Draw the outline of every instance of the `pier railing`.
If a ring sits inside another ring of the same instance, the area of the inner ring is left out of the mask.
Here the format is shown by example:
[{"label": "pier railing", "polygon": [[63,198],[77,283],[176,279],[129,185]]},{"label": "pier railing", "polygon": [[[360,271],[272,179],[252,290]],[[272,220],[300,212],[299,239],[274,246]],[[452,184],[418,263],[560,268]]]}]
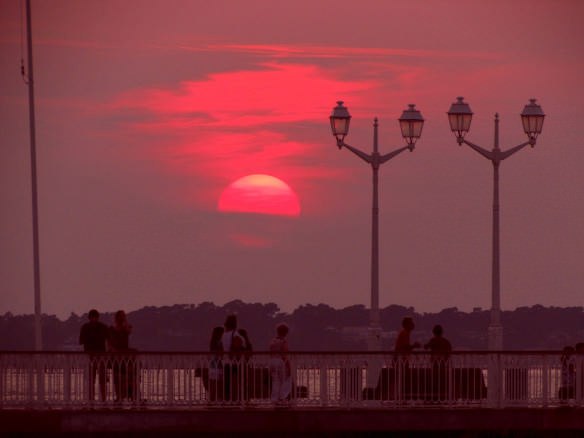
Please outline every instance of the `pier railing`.
[{"label": "pier railing", "polygon": [[[175,409],[237,407],[244,409],[279,406],[294,408],[340,407],[370,409],[462,408],[553,407],[564,405],[584,407],[584,355],[575,355],[565,359],[560,352],[454,352],[446,356],[417,353],[397,357],[394,353],[347,352],[291,352],[284,358],[266,353],[254,353],[250,357],[230,358],[227,354],[218,358],[206,352],[180,353],[145,352],[92,355],[74,352],[6,352],[0,352],[0,409],[25,408],[33,409],[118,407],[128,409],[171,408]],[[282,400],[272,396],[274,386],[282,384],[289,395]]]}]

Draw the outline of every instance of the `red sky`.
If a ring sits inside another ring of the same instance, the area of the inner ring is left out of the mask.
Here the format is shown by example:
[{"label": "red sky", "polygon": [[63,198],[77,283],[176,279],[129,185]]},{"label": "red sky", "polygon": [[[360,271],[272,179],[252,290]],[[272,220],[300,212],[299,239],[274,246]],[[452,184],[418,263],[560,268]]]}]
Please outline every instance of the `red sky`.
[{"label": "red sky", "polygon": [[[489,149],[493,146],[493,114],[499,113],[503,150],[525,141],[519,114],[529,98],[537,98],[547,116],[536,148],[526,148],[501,165],[502,308],[536,305],[581,306],[583,285],[584,153],[578,118],[584,116],[584,4],[578,1],[321,1],[110,1],[92,2],[32,0],[36,98],[42,298],[43,312],[63,317],[95,307],[103,311],[209,301],[221,304],[233,299],[278,303],[285,312],[305,303],[323,302],[338,307],[370,303],[371,169],[348,151],[337,149],[327,119],[337,100],[344,100],[353,117],[347,143],[371,152],[373,117],[379,117],[381,153],[403,146],[396,118],[413,102],[427,121],[415,151],[400,155],[380,169],[380,303],[413,306],[419,311],[436,311],[445,307],[490,308],[492,166],[467,147],[458,147],[444,114],[457,96],[464,96],[475,113],[468,139]],[[32,240],[27,88],[19,74],[22,47],[21,0],[0,2],[0,167],[0,312],[33,313]],[[218,199],[231,182],[250,174],[269,174],[287,183],[299,198],[300,216],[281,216],[217,211]]]}]

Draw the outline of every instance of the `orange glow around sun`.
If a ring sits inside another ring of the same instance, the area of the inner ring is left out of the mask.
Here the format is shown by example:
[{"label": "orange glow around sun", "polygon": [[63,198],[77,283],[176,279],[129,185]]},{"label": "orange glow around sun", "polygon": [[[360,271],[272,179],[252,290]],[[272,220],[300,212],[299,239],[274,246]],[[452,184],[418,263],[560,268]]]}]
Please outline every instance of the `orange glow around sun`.
[{"label": "orange glow around sun", "polygon": [[230,184],[222,193],[218,202],[218,211],[225,212],[238,212],[255,213],[276,215],[297,216],[300,214],[300,204],[296,193],[283,181],[273,176],[262,174],[253,174],[238,179]]}]

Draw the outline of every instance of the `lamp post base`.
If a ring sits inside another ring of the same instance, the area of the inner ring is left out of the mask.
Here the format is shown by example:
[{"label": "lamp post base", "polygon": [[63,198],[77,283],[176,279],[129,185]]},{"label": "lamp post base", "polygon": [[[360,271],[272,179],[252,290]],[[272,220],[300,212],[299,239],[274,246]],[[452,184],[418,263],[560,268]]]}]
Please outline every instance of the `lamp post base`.
[{"label": "lamp post base", "polygon": [[503,330],[502,326],[489,326],[488,331],[488,349],[492,351],[499,351],[503,350]]},{"label": "lamp post base", "polygon": [[[378,382],[381,371],[380,355],[372,355],[368,361],[366,380],[366,386],[369,388],[375,388]],[[375,352],[381,351],[381,327],[378,325],[372,325],[368,327],[367,340],[368,351]]]},{"label": "lamp post base", "polygon": [[367,336],[367,346],[368,351],[381,351],[381,326],[369,326]]}]

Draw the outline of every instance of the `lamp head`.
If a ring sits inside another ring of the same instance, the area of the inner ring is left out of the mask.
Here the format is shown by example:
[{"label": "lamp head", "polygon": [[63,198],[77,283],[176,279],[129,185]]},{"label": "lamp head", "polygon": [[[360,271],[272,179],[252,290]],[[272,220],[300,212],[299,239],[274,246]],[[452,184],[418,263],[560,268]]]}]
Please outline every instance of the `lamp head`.
[{"label": "lamp head", "polygon": [[411,152],[414,148],[416,141],[420,138],[424,122],[424,120],[419,110],[415,109],[415,104],[409,104],[409,109],[404,110],[399,120],[400,127],[402,135],[406,140]]},{"label": "lamp head", "polygon": [[524,130],[528,137],[532,148],[535,144],[537,136],[541,133],[545,116],[540,105],[536,104],[536,99],[530,99],[530,103],[525,106],[521,114],[521,117]]},{"label": "lamp head", "polygon": [[334,109],[330,117],[330,121],[332,133],[336,138],[338,147],[341,148],[344,138],[348,133],[351,116],[349,113],[347,108],[343,105],[343,101],[337,101],[337,105]]},{"label": "lamp head", "polygon": [[448,112],[448,116],[451,130],[455,133],[458,144],[461,146],[465,135],[469,131],[473,113],[472,112],[469,105],[463,101],[464,97],[457,97],[457,101],[452,104]]}]

